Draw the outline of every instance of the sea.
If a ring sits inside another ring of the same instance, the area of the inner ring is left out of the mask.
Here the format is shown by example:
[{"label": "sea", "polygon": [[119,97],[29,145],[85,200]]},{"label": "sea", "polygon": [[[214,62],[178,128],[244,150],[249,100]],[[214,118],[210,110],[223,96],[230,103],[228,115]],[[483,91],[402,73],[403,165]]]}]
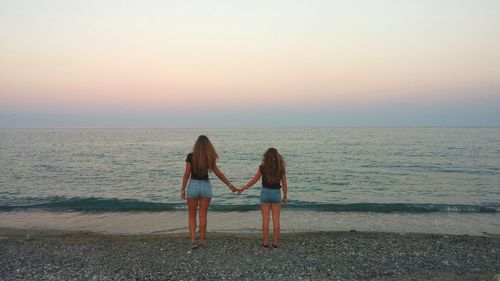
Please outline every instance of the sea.
[{"label": "sea", "polygon": [[[121,234],[187,233],[187,203],[179,197],[186,158],[199,135],[208,135],[219,156],[217,166],[236,187],[247,183],[256,172],[266,149],[274,146],[285,157],[289,203],[281,209],[282,232],[343,231],[417,232],[480,235],[500,234],[500,128],[181,128],[85,129],[81,128],[0,129],[0,228],[32,230],[58,230]],[[208,231],[217,232],[260,232],[261,220],[259,206],[260,182],[240,195],[231,192],[215,175],[210,174],[213,196],[209,209]]]}]

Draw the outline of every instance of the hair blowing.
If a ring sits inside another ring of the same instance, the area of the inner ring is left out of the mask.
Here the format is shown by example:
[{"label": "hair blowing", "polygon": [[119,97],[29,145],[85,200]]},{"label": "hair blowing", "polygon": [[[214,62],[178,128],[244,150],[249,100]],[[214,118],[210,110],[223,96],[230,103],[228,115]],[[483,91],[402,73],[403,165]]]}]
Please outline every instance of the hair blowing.
[{"label": "hair blowing", "polygon": [[262,173],[267,179],[270,183],[279,183],[285,173],[285,162],[283,158],[276,148],[270,148],[263,154],[262,165],[263,166]]},{"label": "hair blowing", "polygon": [[194,145],[193,150],[193,163],[192,167],[195,173],[202,176],[207,175],[209,171],[212,171],[217,159],[218,159],[218,155],[208,137],[204,135],[200,135]]}]

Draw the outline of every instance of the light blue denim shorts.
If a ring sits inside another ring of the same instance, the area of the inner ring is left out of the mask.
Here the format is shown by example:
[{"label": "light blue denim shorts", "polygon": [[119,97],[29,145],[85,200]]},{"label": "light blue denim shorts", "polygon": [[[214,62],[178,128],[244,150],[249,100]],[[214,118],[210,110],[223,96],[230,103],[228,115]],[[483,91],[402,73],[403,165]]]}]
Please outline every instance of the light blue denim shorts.
[{"label": "light blue denim shorts", "polygon": [[206,198],[210,198],[212,197],[212,193],[211,184],[209,180],[200,180],[190,179],[187,189],[187,197],[190,198],[195,199]]},{"label": "light blue denim shorts", "polygon": [[262,187],[261,193],[260,196],[260,203],[263,204],[267,204],[272,203],[274,204],[281,203],[281,189],[273,189]]}]

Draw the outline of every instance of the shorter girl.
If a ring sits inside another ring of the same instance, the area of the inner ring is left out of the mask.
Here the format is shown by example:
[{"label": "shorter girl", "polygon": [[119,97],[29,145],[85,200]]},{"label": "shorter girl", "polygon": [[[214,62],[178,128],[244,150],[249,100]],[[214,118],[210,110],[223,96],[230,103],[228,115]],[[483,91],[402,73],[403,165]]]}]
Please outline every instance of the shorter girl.
[{"label": "shorter girl", "polygon": [[[272,210],[273,230],[273,237],[272,244],[273,248],[277,248],[278,244],[280,228],[280,214],[281,204],[287,204],[287,184],[285,172],[285,163],[283,158],[275,148],[269,148],[263,155],[262,163],[256,173],[252,180],[251,180],[238,191],[240,193],[252,186],[262,177],[262,188],[260,198],[262,217],[263,247],[267,248],[269,245],[269,220],[270,210]],[[283,187],[283,199],[281,199],[281,187]]]}]

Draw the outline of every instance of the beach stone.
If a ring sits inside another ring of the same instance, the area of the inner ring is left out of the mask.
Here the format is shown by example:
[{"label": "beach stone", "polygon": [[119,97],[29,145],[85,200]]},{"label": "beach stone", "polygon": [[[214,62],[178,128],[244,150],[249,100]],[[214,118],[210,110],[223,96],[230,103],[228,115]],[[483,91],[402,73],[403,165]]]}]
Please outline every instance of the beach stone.
[{"label": "beach stone", "polygon": [[[407,280],[426,281],[429,276],[441,275],[447,278],[435,278],[430,280],[490,280],[494,273],[496,253],[491,251],[496,242],[493,238],[460,236],[449,236],[445,238],[436,235],[410,234],[403,236],[397,234],[353,233],[347,231],[343,233],[295,235],[284,235],[282,250],[261,250],[260,236],[249,240],[228,238],[221,236],[210,242],[213,247],[192,251],[183,246],[184,239],[169,236],[153,238],[131,237],[117,239],[112,237],[101,239],[75,237],[69,240],[57,238],[28,240],[22,239],[11,239],[0,242],[0,280],[46,280],[52,277],[56,280],[243,280],[363,280],[386,281]],[[333,247],[335,251],[326,251],[323,245]],[[449,279],[446,274],[452,274]]]},{"label": "beach stone", "polygon": [[493,278],[492,281],[500,281],[500,274],[496,274]]}]

